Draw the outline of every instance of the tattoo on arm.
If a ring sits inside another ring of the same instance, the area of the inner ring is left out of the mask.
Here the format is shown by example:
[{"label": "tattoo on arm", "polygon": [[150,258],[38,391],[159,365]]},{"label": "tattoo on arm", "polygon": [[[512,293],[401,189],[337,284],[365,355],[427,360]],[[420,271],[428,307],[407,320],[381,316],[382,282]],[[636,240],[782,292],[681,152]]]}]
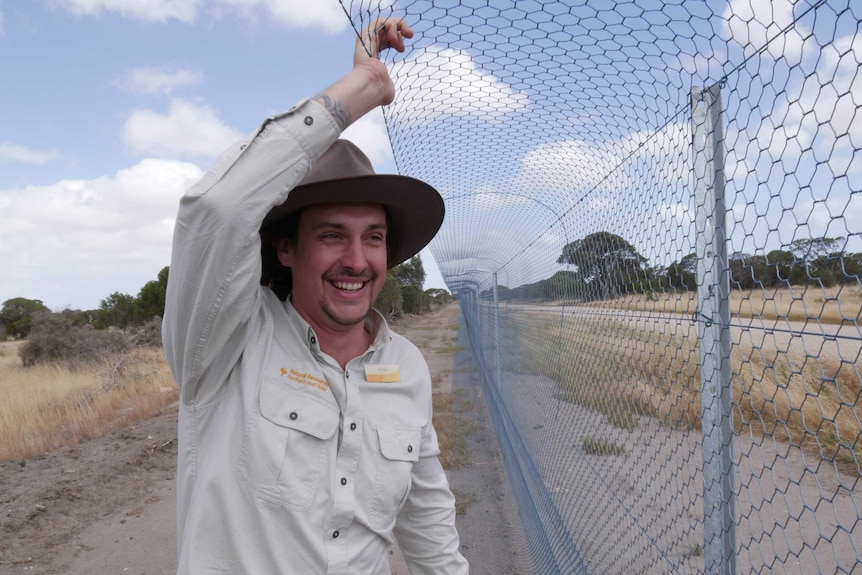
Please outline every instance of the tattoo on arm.
[{"label": "tattoo on arm", "polygon": [[334,118],[342,130],[346,128],[350,124],[351,120],[349,113],[341,106],[340,102],[336,100],[324,93],[317,96],[315,100],[319,101]]}]

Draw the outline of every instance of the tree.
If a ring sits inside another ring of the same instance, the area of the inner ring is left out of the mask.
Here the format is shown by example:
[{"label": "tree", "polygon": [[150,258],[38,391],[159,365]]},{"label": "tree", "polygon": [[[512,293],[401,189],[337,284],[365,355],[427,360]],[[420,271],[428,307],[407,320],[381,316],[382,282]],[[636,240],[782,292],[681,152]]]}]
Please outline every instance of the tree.
[{"label": "tree", "polygon": [[591,234],[582,239],[576,240],[565,245],[556,263],[574,265],[585,283],[598,286],[598,293],[586,299],[606,299],[618,296],[632,288],[639,290],[643,280],[641,273],[647,261],[634,247],[621,237],[608,232],[603,231]]},{"label": "tree", "polygon": [[790,246],[790,250],[797,260],[807,263],[813,263],[817,258],[828,256],[835,251],[837,246],[845,239],[842,237],[831,238],[825,237],[817,238],[805,238],[794,240]]},{"label": "tree", "polygon": [[383,287],[375,302],[374,307],[389,320],[393,319],[401,315],[402,311],[402,299],[401,286],[400,282],[390,270],[387,276]]},{"label": "tree", "polygon": [[39,312],[51,311],[39,300],[33,300],[20,297],[10,299],[4,302],[0,314],[0,325],[5,326],[4,332],[9,336],[22,338],[27,337],[32,326],[34,315]]},{"label": "tree", "polygon": [[117,292],[114,292],[100,302],[100,307],[96,315],[94,322],[94,327],[98,329],[106,329],[109,327],[116,327],[121,329],[125,329],[137,323],[139,318],[136,313],[136,299],[130,295]]},{"label": "tree", "polygon": [[402,288],[403,310],[405,313],[416,314],[421,313],[426,310],[427,306],[423,297],[423,287],[426,276],[421,258],[418,254],[409,260],[395,267],[392,272],[401,284]]},{"label": "tree", "polygon": [[145,322],[151,320],[155,317],[163,317],[164,313],[169,267],[165,266],[159,273],[156,280],[148,282],[142,287],[136,299],[136,317]]}]

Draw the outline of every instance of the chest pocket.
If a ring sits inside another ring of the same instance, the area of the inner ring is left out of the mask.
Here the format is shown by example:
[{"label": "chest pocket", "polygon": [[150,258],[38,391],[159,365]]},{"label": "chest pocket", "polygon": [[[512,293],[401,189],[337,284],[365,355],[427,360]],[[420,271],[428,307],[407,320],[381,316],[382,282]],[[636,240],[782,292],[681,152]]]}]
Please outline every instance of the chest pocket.
[{"label": "chest pocket", "polygon": [[369,502],[369,521],[374,528],[385,529],[394,523],[397,514],[403,506],[411,486],[412,464],[418,460],[421,438],[421,428],[402,425],[378,425],[376,429],[379,451],[376,455],[376,467],[371,498]]},{"label": "chest pocket", "polygon": [[310,507],[322,479],[323,471],[330,459],[334,461],[337,446],[335,436],[339,423],[339,410],[333,398],[317,397],[311,393],[298,391],[279,379],[265,379],[262,383],[259,399],[259,412],[252,414],[247,425],[238,467],[238,480],[250,494],[265,501],[296,511],[304,511]]}]

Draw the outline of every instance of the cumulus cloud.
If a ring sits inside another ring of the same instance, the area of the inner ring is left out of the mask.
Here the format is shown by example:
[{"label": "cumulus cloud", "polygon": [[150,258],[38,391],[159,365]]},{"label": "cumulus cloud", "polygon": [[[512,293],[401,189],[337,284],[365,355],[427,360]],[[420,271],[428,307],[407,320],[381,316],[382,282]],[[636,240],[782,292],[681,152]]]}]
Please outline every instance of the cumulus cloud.
[{"label": "cumulus cloud", "polygon": [[155,21],[164,22],[172,19],[191,24],[195,19],[199,7],[203,4],[202,0],[53,0],[53,4],[59,6],[76,15],[83,16],[96,16],[110,12],[129,18],[146,21]]},{"label": "cumulus cloud", "polygon": [[168,67],[142,67],[131,70],[115,81],[114,85],[128,92],[148,94],[170,95],[175,89],[200,83],[203,77],[201,73],[182,69],[172,69]]},{"label": "cumulus cloud", "polygon": [[493,123],[501,122],[506,115],[526,108],[531,103],[526,93],[519,92],[493,75],[481,69],[468,52],[435,46],[431,46],[419,49],[408,59],[399,63],[393,72],[399,85],[397,89],[399,102],[411,102],[406,106],[395,106],[396,117],[400,120],[421,121],[429,122],[450,115],[469,116]]},{"label": "cumulus cloud", "polygon": [[178,98],[171,102],[167,115],[147,109],[134,111],[126,122],[123,132],[123,141],[135,152],[162,156],[189,157],[215,157],[243,135],[221,122],[213,109]]},{"label": "cumulus cloud", "polygon": [[198,0],[53,0],[54,4],[80,16],[97,16],[104,13],[112,13],[128,18],[145,21],[163,22],[173,20],[191,24],[204,14],[213,18],[223,18],[237,16],[250,20],[265,20],[275,22],[290,28],[315,27],[332,32],[338,32],[346,28],[348,22],[339,4],[334,0],[324,1],[292,0]]},{"label": "cumulus cloud", "polygon": [[10,161],[35,164],[42,164],[57,158],[61,155],[55,151],[43,151],[35,150],[22,146],[16,145],[6,142],[0,142],[0,161]]},{"label": "cumulus cloud", "polygon": [[762,50],[774,59],[784,58],[791,64],[799,63],[803,55],[805,32],[797,28],[791,28],[785,32],[784,29],[791,25],[794,19],[793,10],[795,2],[791,0],[730,0],[722,18],[722,26],[718,33],[725,39],[739,45],[747,57],[755,54]]},{"label": "cumulus cloud", "polygon": [[[99,301],[115,291],[134,294],[162,268],[169,263],[173,223],[179,199],[185,190],[202,176],[201,169],[190,163],[166,160],[146,159],[113,175],[89,180],[63,180],[48,186],[29,186],[21,189],[0,191],[0,268],[6,271],[0,275],[0,300],[18,297],[40,299],[53,308],[73,304],[77,307],[97,307]],[[32,288],[38,285],[38,293],[26,292]]]}]

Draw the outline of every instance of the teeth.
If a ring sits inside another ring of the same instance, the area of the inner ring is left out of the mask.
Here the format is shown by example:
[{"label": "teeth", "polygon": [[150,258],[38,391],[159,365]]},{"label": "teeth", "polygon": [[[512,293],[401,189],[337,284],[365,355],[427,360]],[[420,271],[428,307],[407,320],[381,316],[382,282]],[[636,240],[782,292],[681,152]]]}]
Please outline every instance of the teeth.
[{"label": "teeth", "polygon": [[351,291],[355,291],[361,289],[364,284],[362,283],[356,283],[336,282],[332,282],[332,285],[337,288],[343,290]]}]

